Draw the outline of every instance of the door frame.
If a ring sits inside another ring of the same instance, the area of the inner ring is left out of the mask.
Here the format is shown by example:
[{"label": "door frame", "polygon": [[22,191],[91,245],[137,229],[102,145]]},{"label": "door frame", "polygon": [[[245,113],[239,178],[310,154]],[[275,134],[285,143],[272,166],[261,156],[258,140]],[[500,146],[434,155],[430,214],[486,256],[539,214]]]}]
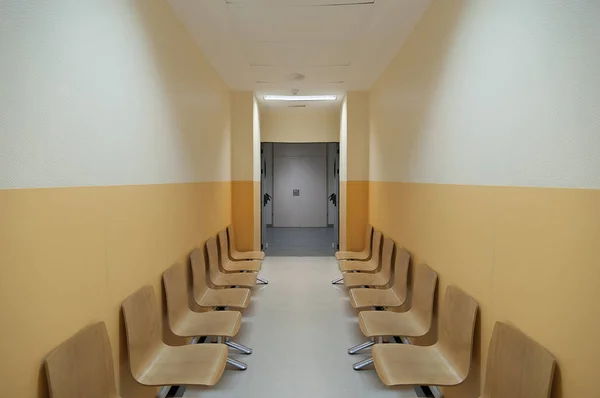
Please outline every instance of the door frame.
[{"label": "door frame", "polygon": [[[329,198],[330,194],[335,193],[336,202],[334,205],[334,240],[333,245],[336,250],[339,250],[340,244],[340,205],[341,201],[340,176],[340,143],[335,141],[329,142],[274,142],[266,141],[261,143],[260,156],[261,179],[260,184],[261,189],[260,206],[261,230],[261,250],[268,250],[267,229],[267,219],[265,211],[266,207],[265,200],[265,179],[268,169],[265,157],[264,148],[264,144],[328,144],[334,144],[336,148],[334,175],[334,183],[333,192],[329,192],[329,187],[327,187],[327,203],[329,203]],[[274,216],[273,211],[274,207],[273,203],[276,199],[272,194],[271,201],[271,221]],[[272,170],[274,167],[274,147],[271,151],[271,159],[270,164]],[[327,206],[327,217],[329,217],[329,206]],[[329,151],[327,151],[327,158],[329,158]],[[274,178],[274,170],[272,172],[273,176],[270,178]],[[329,170],[329,164],[327,164],[327,170]]]}]

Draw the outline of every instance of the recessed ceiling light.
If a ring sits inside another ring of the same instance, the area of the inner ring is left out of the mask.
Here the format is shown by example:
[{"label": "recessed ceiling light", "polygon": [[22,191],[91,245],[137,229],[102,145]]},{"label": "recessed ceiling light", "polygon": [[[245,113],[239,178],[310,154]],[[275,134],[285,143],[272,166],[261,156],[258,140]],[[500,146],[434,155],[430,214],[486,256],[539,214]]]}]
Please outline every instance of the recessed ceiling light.
[{"label": "recessed ceiling light", "polygon": [[305,96],[299,95],[264,95],[264,100],[269,101],[332,101],[337,99],[337,95],[303,95]]}]

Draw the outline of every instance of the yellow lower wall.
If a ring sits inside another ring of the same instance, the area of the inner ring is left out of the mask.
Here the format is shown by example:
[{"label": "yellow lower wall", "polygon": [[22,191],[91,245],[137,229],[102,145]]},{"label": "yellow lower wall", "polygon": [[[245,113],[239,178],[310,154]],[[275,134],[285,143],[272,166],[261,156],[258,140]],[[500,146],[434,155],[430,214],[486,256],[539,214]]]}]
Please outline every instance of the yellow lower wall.
[{"label": "yellow lower wall", "polygon": [[369,190],[369,221],[411,252],[414,262],[425,262],[439,272],[442,293],[448,284],[457,285],[473,296],[480,303],[480,322],[477,328],[476,370],[464,386],[445,389],[446,397],[478,396],[480,364],[484,364],[494,321],[506,321],[515,325],[548,349],[555,355],[559,363],[555,381],[553,398],[598,395],[597,371],[600,367],[600,345],[595,343],[600,331],[598,288],[600,282],[600,190],[470,186],[371,182]]},{"label": "yellow lower wall", "polygon": [[231,222],[231,187],[229,182],[131,186],[8,190],[0,190],[0,313],[3,319],[0,334],[0,380],[1,384],[27,398],[47,397],[45,377],[42,366],[43,357],[61,342],[90,322],[103,320],[107,323],[118,375],[121,397],[154,397],[157,389],[138,387],[129,374],[123,324],[120,313],[120,303],[144,284],[152,284],[160,295],[161,273],[175,262],[185,261],[189,252]]},{"label": "yellow lower wall", "polygon": [[346,215],[345,230],[346,246],[347,250],[356,251],[360,251],[364,249],[365,231],[368,220],[369,181],[347,181],[345,190],[346,196]]},{"label": "yellow lower wall", "polygon": [[232,181],[232,219],[236,236],[236,244],[238,250],[248,251],[260,249],[260,182],[250,181]]}]

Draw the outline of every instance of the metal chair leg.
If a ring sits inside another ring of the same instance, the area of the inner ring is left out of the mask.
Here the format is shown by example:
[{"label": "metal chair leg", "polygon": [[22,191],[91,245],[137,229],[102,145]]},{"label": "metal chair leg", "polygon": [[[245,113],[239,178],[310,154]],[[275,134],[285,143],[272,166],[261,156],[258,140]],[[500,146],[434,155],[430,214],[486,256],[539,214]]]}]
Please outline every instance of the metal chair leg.
[{"label": "metal chair leg", "polygon": [[266,285],[269,283],[268,281],[260,277],[255,278],[257,279],[257,284]]},{"label": "metal chair leg", "polygon": [[225,344],[228,346],[241,352],[244,354],[248,355],[252,353],[252,349],[236,342],[226,339]]},{"label": "metal chair leg", "polygon": [[361,351],[374,345],[375,344],[375,340],[373,339],[366,342],[357,345],[348,349],[348,354],[353,355]]},{"label": "metal chair leg", "polygon": [[374,361],[372,357],[367,359],[366,359],[356,363],[353,365],[353,369],[356,370],[356,371],[361,370],[366,367],[373,364]]},{"label": "metal chair leg", "polygon": [[339,283],[343,281],[343,277],[339,277],[339,278],[333,280],[331,283],[335,285],[336,284],[341,284]]},{"label": "metal chair leg", "polygon": [[237,369],[242,371],[247,369],[247,364],[232,358],[227,358],[227,364],[228,364]]}]

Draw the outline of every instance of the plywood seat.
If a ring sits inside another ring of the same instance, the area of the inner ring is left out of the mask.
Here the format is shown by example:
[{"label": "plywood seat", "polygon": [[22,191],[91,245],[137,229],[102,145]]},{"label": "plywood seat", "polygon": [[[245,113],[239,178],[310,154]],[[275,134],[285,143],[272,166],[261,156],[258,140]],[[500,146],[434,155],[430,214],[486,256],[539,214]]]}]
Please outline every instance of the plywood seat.
[{"label": "plywood seat", "polygon": [[221,377],[226,367],[228,351],[227,345],[221,344],[201,344],[178,346],[168,346],[162,342],[160,314],[158,309],[156,296],[151,286],[144,286],[124,301],[122,307],[127,338],[127,343],[131,373],[136,381],[141,384],[151,386],[179,385],[196,386],[211,386],[216,384]]},{"label": "plywood seat", "polygon": [[362,251],[339,251],[335,253],[336,260],[341,261],[368,261],[371,257],[372,248],[373,228],[371,225],[368,225],[366,230],[364,246]]},{"label": "plywood seat", "polygon": [[410,264],[410,254],[403,248],[398,248],[394,257],[393,274],[393,283],[391,287],[386,289],[370,288],[353,288],[349,290],[350,303],[354,308],[359,309],[377,307],[399,307],[404,304],[406,297],[408,278],[408,272]]},{"label": "plywood seat", "polygon": [[359,315],[359,326],[362,333],[367,337],[392,336],[418,337],[424,335],[429,331],[430,323],[422,323],[414,312],[397,313],[388,311],[362,311]]},{"label": "plywood seat", "polygon": [[[252,354],[251,349],[236,342],[231,341],[231,337],[235,336],[239,331],[241,323],[241,313],[237,311],[224,311],[196,312],[189,309],[187,282],[185,271],[182,265],[175,265],[163,274],[163,281],[166,296],[168,320],[171,331],[175,334],[182,337],[211,336],[216,336],[218,341],[245,354]],[[244,371],[248,365],[230,358],[226,362]]]},{"label": "plywood seat", "polygon": [[465,375],[454,373],[454,368],[444,362],[443,355],[438,345],[426,347],[400,344],[376,344],[373,349],[373,356],[377,373],[384,384],[388,386],[409,385],[424,385],[447,386],[457,385],[466,379]]},{"label": "plywood seat", "polygon": [[207,308],[216,307],[238,308],[242,309],[247,308],[250,302],[251,290],[246,288],[234,288],[214,289],[209,286],[207,281],[208,265],[205,258],[205,254],[203,249],[197,248],[190,255],[190,260],[192,272],[193,288],[193,294],[194,300],[198,306]]},{"label": "plywood seat", "polygon": [[449,286],[446,290],[438,333],[438,342],[432,346],[418,346],[399,344],[376,344],[372,351],[375,368],[380,379],[388,386],[415,385],[453,386],[462,383],[468,375],[471,363],[473,344],[473,338],[478,306],[477,302],[471,297],[455,286]]},{"label": "plywood seat", "polygon": [[227,230],[219,231],[217,238],[220,251],[220,270],[225,273],[248,272],[258,272],[261,268],[261,260],[231,260],[228,254],[230,252],[229,243],[227,236]]},{"label": "plywood seat", "polygon": [[198,312],[193,311],[189,308],[186,272],[185,267],[181,264],[176,264],[163,273],[163,283],[165,291],[167,310],[167,316],[170,328],[174,334],[182,337],[211,336],[233,337],[238,333],[241,323],[241,313],[238,311],[220,311]]},{"label": "plywood seat", "polygon": [[381,264],[380,260],[383,237],[380,231],[375,231],[373,234],[373,250],[371,258],[367,261],[339,261],[339,267],[340,271],[345,272],[369,272],[373,273],[378,272],[381,268]]},{"label": "plywood seat", "polygon": [[392,264],[395,247],[393,240],[386,238],[383,244],[383,248],[379,260],[381,263],[380,271],[376,273],[363,273],[359,272],[345,273],[343,275],[343,283],[347,288],[360,287],[358,286],[387,287],[392,281]]},{"label": "plywood seat", "polygon": [[113,361],[109,338],[104,322],[97,322],[84,328],[68,339],[47,355],[44,361],[50,397],[61,398],[81,398],[85,397],[102,398],[119,398],[116,387]]},{"label": "plywood seat", "polygon": [[231,261],[236,261],[255,260],[262,261],[265,257],[265,253],[261,251],[238,251],[235,242],[235,235],[232,224],[227,227],[227,235],[229,244],[229,248],[228,255]]},{"label": "plywood seat", "polygon": [[[416,337],[425,335],[431,327],[437,275],[432,269],[422,264],[415,267],[413,279],[411,308],[407,312],[399,313],[388,311],[361,311],[358,315],[360,331],[370,339],[351,348],[347,351],[352,355],[372,346],[378,341],[382,341],[384,336],[393,336]],[[398,289],[398,294],[393,294],[400,300],[406,293],[406,279],[395,275],[401,285]],[[373,364],[373,358],[368,358],[353,365],[354,370],[360,370]],[[395,263],[399,262],[400,271],[406,273],[402,269],[401,264],[408,264],[408,259],[402,259],[402,249],[396,259]],[[362,290],[373,292],[378,289],[351,289],[357,294]],[[386,289],[388,298],[392,295],[393,289]],[[381,303],[373,302],[373,307],[381,306]],[[407,251],[404,257],[408,256]]]},{"label": "plywood seat", "polygon": [[493,332],[488,353],[485,381],[482,398],[549,398],[556,364],[555,358],[546,349],[517,329],[501,322],[496,322]]},{"label": "plywood seat", "polygon": [[216,287],[226,287],[237,286],[250,288],[255,286],[257,281],[257,274],[253,272],[237,273],[231,273],[227,274],[222,272],[219,268],[219,250],[217,240],[214,236],[206,242],[206,248],[208,255],[209,282]]}]

